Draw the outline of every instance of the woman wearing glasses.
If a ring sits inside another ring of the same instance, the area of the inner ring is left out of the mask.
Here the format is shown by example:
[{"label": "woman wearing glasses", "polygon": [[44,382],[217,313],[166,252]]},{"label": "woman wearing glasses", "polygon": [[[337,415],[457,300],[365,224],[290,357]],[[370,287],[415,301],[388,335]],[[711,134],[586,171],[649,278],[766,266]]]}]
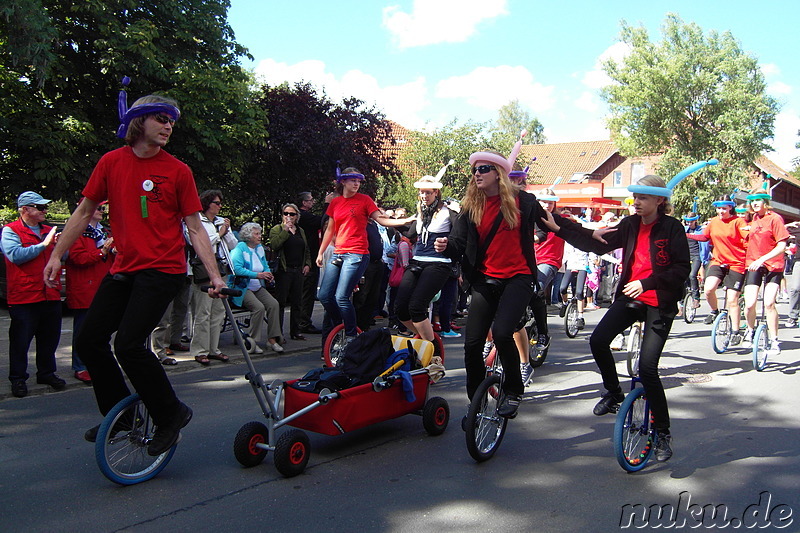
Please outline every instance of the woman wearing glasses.
[{"label": "woman wearing glasses", "polygon": [[326,312],[322,338],[324,343],[328,334],[334,326],[343,323],[348,340],[354,338],[357,333],[357,319],[351,296],[359,280],[366,270],[370,259],[366,226],[370,218],[382,225],[394,227],[408,225],[415,218],[391,219],[382,215],[372,198],[358,192],[365,178],[357,169],[350,167],[340,174],[337,168],[336,193],[340,194],[330,202],[326,214],[330,219],[325,231],[316,260],[317,267],[323,268],[323,254],[330,244],[334,243],[334,252],[331,261],[325,267],[318,296]]},{"label": "woman wearing glasses", "polygon": [[312,264],[310,254],[310,250],[304,230],[297,225],[299,214],[299,208],[294,203],[287,203],[282,206],[282,222],[272,227],[269,236],[270,248],[278,254],[278,267],[275,273],[277,296],[280,307],[281,323],[283,323],[284,309],[288,301],[290,305],[290,337],[294,340],[306,340],[301,333],[302,299],[304,277],[308,276]]}]

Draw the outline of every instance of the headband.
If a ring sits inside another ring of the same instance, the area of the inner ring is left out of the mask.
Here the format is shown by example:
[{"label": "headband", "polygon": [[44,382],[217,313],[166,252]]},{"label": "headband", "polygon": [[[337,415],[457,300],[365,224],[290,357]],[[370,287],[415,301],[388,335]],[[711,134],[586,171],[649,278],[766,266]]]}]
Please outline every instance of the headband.
[{"label": "headband", "polygon": [[337,182],[340,182],[347,179],[353,178],[361,180],[365,180],[365,176],[363,174],[359,173],[346,173],[342,174],[338,174],[337,177]]},{"label": "headband", "polygon": [[736,213],[745,213],[747,212],[747,208],[745,207],[736,207],[735,209]]},{"label": "headband", "polygon": [[117,138],[125,138],[129,126],[132,119],[148,114],[159,113],[164,113],[170,116],[173,120],[177,121],[180,117],[180,112],[178,108],[166,103],[152,103],[136,105],[129,109],[127,106],[127,93],[125,87],[127,87],[131,81],[129,77],[125,76],[122,80],[123,89],[120,90],[118,97],[118,111],[120,123],[117,132]]},{"label": "headband", "polygon": [[696,216],[690,217],[684,216],[682,217],[684,221],[689,222],[696,221],[700,218],[699,215],[694,215]]},{"label": "headband", "polygon": [[681,181],[691,174],[710,165],[716,165],[720,162],[716,159],[709,159],[711,160],[698,162],[684,169],[677,174],[667,183],[666,187],[659,187],[643,185],[631,185],[627,187],[629,192],[643,194],[658,196],[662,196],[667,198],[671,197],[674,187],[678,185]]},{"label": "headband", "polygon": [[548,195],[539,195],[541,196],[537,196],[537,200],[542,201],[556,202],[560,200],[560,198],[556,196]]},{"label": "headband", "polygon": [[751,194],[746,197],[747,201],[758,200],[771,200],[771,195],[767,193],[759,193],[755,194]]},{"label": "headband", "polygon": [[736,203],[733,201],[715,201],[711,203],[714,208],[720,207],[735,207]]}]

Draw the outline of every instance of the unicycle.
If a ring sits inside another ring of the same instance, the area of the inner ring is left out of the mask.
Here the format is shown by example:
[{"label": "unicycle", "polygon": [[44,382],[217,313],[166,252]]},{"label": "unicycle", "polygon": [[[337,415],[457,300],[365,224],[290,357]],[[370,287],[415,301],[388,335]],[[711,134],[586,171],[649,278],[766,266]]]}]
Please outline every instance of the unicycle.
[{"label": "unicycle", "polygon": [[95,454],[98,465],[102,473],[110,480],[121,485],[132,485],[146,481],[154,477],[164,469],[176,450],[177,443],[164,453],[154,457],[147,454],[147,448],[155,432],[155,425],[147,409],[138,394],[132,394],[117,403],[105,417],[99,428],[95,443]]},{"label": "unicycle", "polygon": [[628,472],[640,471],[645,466],[652,456],[657,436],[653,423],[651,411],[644,388],[635,386],[640,382],[639,378],[633,378],[631,391],[622,403],[618,411],[615,423],[613,439],[615,455],[621,467]]},{"label": "unicycle", "polygon": [[683,301],[683,316],[684,320],[687,324],[691,324],[694,320],[696,316],[697,312],[698,304],[698,300],[694,298],[691,293],[687,293]]},{"label": "unicycle", "polygon": [[638,377],[639,373],[639,364],[644,326],[644,322],[640,321],[636,321],[632,326],[627,339],[627,368],[629,377],[634,378]]},{"label": "unicycle", "polygon": [[504,437],[508,419],[499,416],[497,412],[502,396],[502,366],[495,350],[495,357],[487,358],[487,362],[490,366],[487,370],[487,376],[481,383],[474,394],[469,406],[464,425],[466,436],[466,443],[469,454],[476,462],[483,462],[493,457]]},{"label": "unicycle", "polygon": [[570,338],[575,338],[577,335],[580,329],[578,325],[578,306],[576,298],[572,298],[567,305],[564,317],[565,333]]},{"label": "unicycle", "polygon": [[[327,367],[336,367],[344,354],[344,349],[347,342],[346,335],[346,331],[343,324],[337,324],[329,333],[325,341],[323,348],[323,358]],[[357,334],[363,333],[358,327]]]},{"label": "unicycle", "polygon": [[[756,329],[753,337],[752,356],[754,369],[760,372],[765,368],[768,357],[768,351],[770,343],[769,332],[765,318],[765,305],[763,295],[762,297],[762,310],[760,322]],[[767,288],[763,284],[762,289]]]},{"label": "unicycle", "polygon": [[732,334],[733,334],[731,321],[728,310],[725,308],[719,312],[713,323],[711,335],[713,348],[716,353],[721,354],[726,351],[730,342]]}]

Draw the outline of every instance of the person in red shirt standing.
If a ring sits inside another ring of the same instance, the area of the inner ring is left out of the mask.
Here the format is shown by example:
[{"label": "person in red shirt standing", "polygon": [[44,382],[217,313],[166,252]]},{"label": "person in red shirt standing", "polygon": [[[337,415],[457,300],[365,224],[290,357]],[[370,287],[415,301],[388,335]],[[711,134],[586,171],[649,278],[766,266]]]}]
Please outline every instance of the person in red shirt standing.
[{"label": "person in red shirt standing", "polygon": [[91,385],[91,376],[83,363],[76,345],[76,339],[98,287],[113,263],[113,238],[107,235],[101,223],[108,203],[102,202],[96,209],[90,222],[83,233],[75,242],[69,250],[66,262],[66,305],[73,310],[72,367],[75,379]]},{"label": "person in red shirt standing", "polygon": [[[100,412],[104,415],[131,393],[122,374],[124,370],[154,420],[156,430],[146,452],[153,456],[161,455],[177,442],[181,429],[191,421],[192,410],[178,399],[162,366],[145,341],[161,319],[166,308],[184,285],[187,269],[181,221],[185,222],[196,252],[210,274],[211,296],[216,298],[226,285],[220,276],[208,236],[200,221],[201,206],[192,172],[188,166],[163,150],[180,115],[176,102],[168,98],[152,95],[138,99],[129,110],[124,103],[124,90],[120,98],[121,125],[118,134],[128,145],[102,155],[83,191],[84,198],[69,220],[44,271],[45,283],[54,285],[60,269],[60,258],[83,232],[101,202],[108,200],[114,207],[110,222],[118,254],[108,276],[104,278],[90,307],[76,344],[93,380],[95,396]],[[86,431],[85,439],[93,443],[100,425]],[[116,331],[113,354],[109,342]]]},{"label": "person in red shirt standing", "polygon": [[356,312],[352,302],[352,294],[358,282],[366,270],[370,260],[367,233],[367,223],[370,218],[383,225],[397,227],[409,224],[415,218],[391,219],[382,215],[372,198],[358,192],[365,177],[356,169],[351,167],[345,169],[343,173],[337,175],[336,192],[340,195],[332,199],[325,214],[330,218],[322,240],[316,260],[316,264],[320,269],[323,265],[323,255],[329,244],[334,243],[334,251],[331,262],[325,266],[318,297],[326,312],[322,335],[323,343],[334,326],[343,322],[348,339],[355,338],[357,331],[357,321]]},{"label": "person in red shirt standing", "polygon": [[771,210],[769,193],[761,189],[753,191],[747,198],[753,217],[750,225],[745,262],[747,270],[744,292],[747,329],[742,346],[751,349],[756,319],[756,308],[758,295],[762,282],[765,283],[763,298],[766,314],[766,320],[770,336],[770,345],[767,350],[767,355],[771,357],[781,354],[778,336],[779,315],[775,303],[784,273],[784,252],[790,235],[781,216]]}]

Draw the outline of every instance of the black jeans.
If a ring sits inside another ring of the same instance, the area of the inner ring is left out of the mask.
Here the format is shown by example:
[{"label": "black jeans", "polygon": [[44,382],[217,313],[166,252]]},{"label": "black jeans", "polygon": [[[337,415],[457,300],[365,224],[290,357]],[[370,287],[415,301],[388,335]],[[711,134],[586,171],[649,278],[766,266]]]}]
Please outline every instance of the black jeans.
[{"label": "black jeans", "polygon": [[[396,302],[396,313],[399,320],[404,321],[410,320],[416,323],[424,321],[429,315],[429,310],[431,302],[436,295],[444,286],[452,271],[450,263],[438,262],[427,262],[411,261],[409,266],[406,270],[399,286]],[[421,268],[419,272],[414,272],[414,268]]]},{"label": "black jeans", "polygon": [[466,326],[465,351],[465,366],[467,374],[467,395],[471,399],[475,391],[487,374],[482,354],[487,335],[491,327],[495,345],[503,366],[503,389],[506,393],[522,395],[524,391],[520,372],[519,353],[513,338],[513,334],[535,290],[536,282],[532,275],[518,275],[511,278],[499,281],[499,285],[487,283],[483,280],[476,280],[472,286],[472,298]]},{"label": "black jeans", "polygon": [[[316,299],[319,277],[319,269],[316,264],[311,267],[308,275],[303,277],[303,289],[301,303],[303,313],[300,319],[300,328],[303,329],[313,326],[312,316],[314,308],[314,303]],[[314,254],[312,258],[317,257]]]},{"label": "black jeans", "polygon": [[281,267],[275,274],[275,286],[277,294],[277,299],[280,306],[281,327],[281,331],[285,331],[283,327],[284,321],[284,311],[288,302],[290,308],[290,325],[289,329],[290,335],[296,335],[300,334],[301,326],[304,316],[302,305],[302,296],[305,276],[303,276],[301,267],[290,267],[285,272]]},{"label": "black jeans", "polygon": [[640,377],[650,403],[654,419],[654,426],[658,431],[670,428],[669,412],[665,392],[658,373],[658,363],[673,322],[674,314],[662,311],[655,307],[647,306],[642,309],[635,309],[626,306],[628,298],[620,298],[613,303],[594,330],[590,338],[590,344],[593,356],[602,376],[604,388],[612,392],[621,390],[614,360],[610,347],[613,339],[637,321],[644,320],[645,324],[639,366]]},{"label": "black jeans", "polygon": [[61,300],[57,301],[45,301],[34,303],[9,305],[9,314],[11,321],[9,329],[9,379],[13,382],[19,380],[27,380],[28,352],[32,340],[36,338],[36,362],[38,379],[43,379],[53,375],[56,370],[55,352],[60,341],[61,325]]},{"label": "black jeans", "polygon": [[[168,305],[184,286],[185,274],[168,274],[155,270],[142,270],[135,273],[105,277],[100,285],[76,340],[76,345],[91,376],[97,403],[101,414],[106,415],[114,405],[130,394],[122,373],[123,370],[148,409],[156,425],[170,421],[178,406],[178,400],[162,365],[147,343],[147,338],[160,321]],[[116,331],[113,354],[110,346],[111,336]]]},{"label": "black jeans", "polygon": [[700,293],[699,282],[697,278],[700,268],[702,265],[699,256],[691,256],[691,270],[688,281],[689,281],[691,293],[694,299],[699,300],[700,298]]}]

